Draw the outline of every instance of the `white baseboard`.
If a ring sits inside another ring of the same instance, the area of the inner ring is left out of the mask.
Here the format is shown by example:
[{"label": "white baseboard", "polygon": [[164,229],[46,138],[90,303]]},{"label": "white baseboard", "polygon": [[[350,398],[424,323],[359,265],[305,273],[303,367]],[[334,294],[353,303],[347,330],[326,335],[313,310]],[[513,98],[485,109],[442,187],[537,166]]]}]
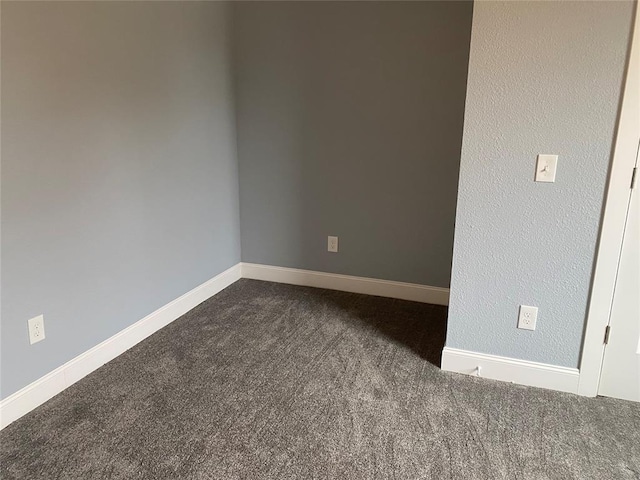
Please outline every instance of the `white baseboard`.
[{"label": "white baseboard", "polygon": [[578,393],[579,370],[575,368],[570,368],[492,355],[445,347],[442,356],[442,370],[477,376],[531,386],[572,393]]},{"label": "white baseboard", "polygon": [[[239,263],[166,305],[15,393],[0,402],[0,430],[8,425],[162,328],[241,278],[246,278],[380,296],[443,305],[448,305],[449,289],[415,284],[247,263]],[[445,347],[443,351],[442,362],[443,370],[549,389],[574,393],[578,393],[579,369],[562,367]]]},{"label": "white baseboard", "polygon": [[146,338],[178,318],[193,308],[241,278],[241,264],[237,264],[169,303],[94,347],[78,356],[0,402],[0,430],[43,403]]},{"label": "white baseboard", "polygon": [[37,407],[154,333],[175,320],[196,306],[243,277],[254,279],[352,292],[443,305],[448,305],[449,289],[399,282],[254,264],[239,263],[152,313],[13,394],[0,402],[0,430]]},{"label": "white baseboard", "polygon": [[329,273],[248,263],[242,263],[242,277],[252,279],[335,290],[393,298],[442,305],[448,305],[449,295],[449,289],[416,284]]}]

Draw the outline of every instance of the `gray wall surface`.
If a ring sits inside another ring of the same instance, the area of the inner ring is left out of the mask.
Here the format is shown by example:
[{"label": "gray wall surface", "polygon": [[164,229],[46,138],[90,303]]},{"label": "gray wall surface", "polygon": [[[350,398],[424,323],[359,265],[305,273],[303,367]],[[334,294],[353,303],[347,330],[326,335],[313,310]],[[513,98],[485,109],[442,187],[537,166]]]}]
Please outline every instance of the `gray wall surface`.
[{"label": "gray wall surface", "polygon": [[[165,2],[2,2],[2,246],[1,393],[3,398],[240,261],[237,170],[227,7],[223,3]],[[46,340],[29,346],[26,320],[41,313],[45,316]]]},{"label": "gray wall surface", "polygon": [[[471,2],[241,2],[234,4],[234,34],[242,251],[243,261],[447,287],[449,283],[472,8]],[[327,235],[339,235],[339,254],[327,253]]]},{"label": "gray wall surface", "polygon": [[[633,12],[632,2],[479,2],[474,9],[459,189],[447,341],[449,347],[571,367],[578,365],[601,211],[619,105]],[[535,160],[538,153],[559,154],[556,183],[534,183]],[[516,329],[519,304],[539,306],[536,332]]]}]

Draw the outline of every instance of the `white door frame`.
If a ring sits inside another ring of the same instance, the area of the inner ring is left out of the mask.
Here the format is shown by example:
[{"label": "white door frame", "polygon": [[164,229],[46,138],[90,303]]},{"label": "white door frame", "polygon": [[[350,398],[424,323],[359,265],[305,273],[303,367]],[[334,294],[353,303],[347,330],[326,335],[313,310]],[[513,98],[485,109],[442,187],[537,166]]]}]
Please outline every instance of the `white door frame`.
[{"label": "white door frame", "polygon": [[604,354],[604,336],[606,327],[609,323],[620,256],[621,252],[630,191],[630,184],[640,136],[640,6],[636,0],[635,9],[635,18],[618,127],[606,194],[605,207],[598,245],[590,299],[587,312],[587,319],[580,368],[578,393],[587,396],[597,396]]}]

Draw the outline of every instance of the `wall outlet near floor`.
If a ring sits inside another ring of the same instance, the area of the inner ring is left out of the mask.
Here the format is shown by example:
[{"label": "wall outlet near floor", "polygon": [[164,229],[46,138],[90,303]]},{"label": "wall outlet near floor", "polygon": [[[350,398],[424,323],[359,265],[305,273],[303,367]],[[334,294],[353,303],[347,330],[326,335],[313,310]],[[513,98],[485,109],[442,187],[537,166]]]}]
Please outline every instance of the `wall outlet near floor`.
[{"label": "wall outlet near floor", "polygon": [[336,236],[328,236],[328,251],[331,252],[338,252],[338,237]]},{"label": "wall outlet near floor", "polygon": [[538,308],[533,306],[520,305],[518,321],[518,328],[522,329],[531,330],[535,330],[538,312]]},{"label": "wall outlet near floor", "polygon": [[33,344],[45,339],[44,318],[43,314],[28,320],[28,325],[30,344]]}]

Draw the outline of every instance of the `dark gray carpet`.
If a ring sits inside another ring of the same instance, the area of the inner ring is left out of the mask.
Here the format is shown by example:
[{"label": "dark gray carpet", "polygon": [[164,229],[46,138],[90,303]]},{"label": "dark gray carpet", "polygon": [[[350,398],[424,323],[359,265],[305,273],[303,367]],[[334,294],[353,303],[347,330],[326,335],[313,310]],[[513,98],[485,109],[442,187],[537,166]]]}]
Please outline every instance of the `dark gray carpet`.
[{"label": "dark gray carpet", "polygon": [[592,399],[441,372],[437,366],[444,341],[446,308],[389,299],[246,280],[242,280],[0,432],[0,471],[2,479],[135,479],[139,478],[240,479],[449,479],[640,479],[640,405],[603,398]]}]

